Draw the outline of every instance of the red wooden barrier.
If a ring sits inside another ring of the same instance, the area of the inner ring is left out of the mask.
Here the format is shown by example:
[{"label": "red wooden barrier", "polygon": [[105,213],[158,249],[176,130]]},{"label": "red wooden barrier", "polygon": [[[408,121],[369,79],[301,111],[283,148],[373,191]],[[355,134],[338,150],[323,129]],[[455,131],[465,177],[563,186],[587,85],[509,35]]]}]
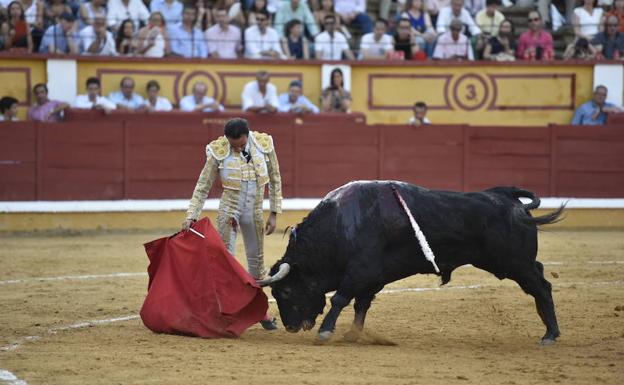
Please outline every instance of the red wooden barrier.
[{"label": "red wooden barrier", "polygon": [[0,199],[5,200],[32,200],[37,199],[37,129],[34,124],[27,122],[6,122],[0,123]]}]

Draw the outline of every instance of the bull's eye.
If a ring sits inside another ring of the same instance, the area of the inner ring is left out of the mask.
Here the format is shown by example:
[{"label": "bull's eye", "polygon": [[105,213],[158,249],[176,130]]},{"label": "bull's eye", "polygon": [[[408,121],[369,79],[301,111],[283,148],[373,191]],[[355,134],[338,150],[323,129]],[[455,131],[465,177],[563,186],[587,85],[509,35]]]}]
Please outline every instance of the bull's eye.
[{"label": "bull's eye", "polygon": [[291,293],[291,289],[288,287],[284,287],[281,294],[282,294],[282,298],[286,299],[289,298],[289,297]]}]

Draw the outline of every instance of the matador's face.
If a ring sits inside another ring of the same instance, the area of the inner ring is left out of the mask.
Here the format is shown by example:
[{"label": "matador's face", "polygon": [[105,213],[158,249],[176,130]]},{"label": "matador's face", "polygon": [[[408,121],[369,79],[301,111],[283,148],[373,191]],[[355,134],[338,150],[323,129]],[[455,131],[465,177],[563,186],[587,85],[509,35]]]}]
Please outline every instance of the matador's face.
[{"label": "matador's face", "polygon": [[229,142],[231,147],[236,151],[240,152],[241,151],[246,147],[248,139],[248,135],[243,135],[238,138],[234,138],[226,137]]}]

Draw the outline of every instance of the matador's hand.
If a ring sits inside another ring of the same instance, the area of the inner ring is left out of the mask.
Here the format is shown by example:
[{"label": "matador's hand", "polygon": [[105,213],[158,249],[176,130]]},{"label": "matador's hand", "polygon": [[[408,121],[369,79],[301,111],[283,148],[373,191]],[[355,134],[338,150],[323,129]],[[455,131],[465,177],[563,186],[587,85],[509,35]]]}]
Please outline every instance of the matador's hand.
[{"label": "matador's hand", "polygon": [[182,221],[181,230],[184,231],[188,231],[190,227],[195,221],[196,220],[190,219],[186,219],[183,223]]},{"label": "matador's hand", "polygon": [[276,226],[276,216],[277,214],[273,212],[272,211],[268,218],[265,227],[265,234],[268,235],[272,234],[275,230]]}]

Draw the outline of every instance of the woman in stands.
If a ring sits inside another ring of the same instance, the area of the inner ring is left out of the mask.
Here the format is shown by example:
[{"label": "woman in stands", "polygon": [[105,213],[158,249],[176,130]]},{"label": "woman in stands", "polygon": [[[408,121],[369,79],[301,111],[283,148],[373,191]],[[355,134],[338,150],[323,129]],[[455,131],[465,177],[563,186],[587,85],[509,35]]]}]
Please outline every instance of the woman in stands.
[{"label": "woman in stands", "polygon": [[515,28],[511,20],[505,19],[499,24],[499,32],[497,36],[494,36],[489,39],[485,47],[483,54],[483,59],[487,60],[504,61],[514,61],[516,48],[517,46],[515,36]]},{"label": "woman in stands", "polygon": [[3,23],[0,27],[0,32],[3,36],[3,40],[5,43],[5,49],[15,51],[26,51],[30,53],[33,52],[33,41],[30,29],[25,17],[25,12],[22,4],[18,1],[12,1],[8,7],[8,20]]},{"label": "woman in stands", "polygon": [[267,0],[254,0],[253,3],[248,12],[247,19],[247,24],[248,26],[257,25],[256,16],[261,10],[267,11],[268,13],[267,6]]},{"label": "woman in stands", "polygon": [[342,112],[346,113],[350,112],[350,104],[352,99],[349,91],[344,89],[344,78],[343,73],[340,68],[336,68],[330,72],[330,86],[323,90],[322,95],[322,112]]},{"label": "woman in stands", "polygon": [[432,52],[432,49],[425,49],[432,46],[436,39],[435,31],[431,22],[430,16],[425,7],[425,1],[421,0],[407,0],[404,7],[404,11],[401,13],[400,18],[407,18],[410,22],[412,29],[412,33],[422,50],[426,50],[429,57]]},{"label": "woman in stands", "polygon": [[283,51],[289,59],[309,59],[309,45],[308,41],[303,34],[303,25],[298,19],[294,19],[285,24],[284,31],[284,37],[281,42]]},{"label": "woman in stands", "polygon": [[147,57],[163,57],[171,53],[169,38],[164,17],[161,12],[153,12],[150,17],[146,26],[139,30],[138,35],[137,54]]},{"label": "woman in stands", "polygon": [[125,19],[121,24],[117,32],[116,37],[116,49],[119,55],[126,56],[130,56],[136,54],[137,45],[137,41],[134,35],[134,22],[129,19]]},{"label": "woman in stands", "polygon": [[595,7],[596,0],[583,0],[584,5],[574,9],[573,23],[576,37],[578,38],[583,37],[589,40],[594,37],[597,33],[602,31],[604,27],[603,18],[603,10],[599,7]]},{"label": "woman in stands", "polygon": [[80,5],[79,15],[81,26],[82,27],[93,24],[93,20],[97,17],[101,17],[106,18],[106,4],[107,0],[91,0],[90,2],[86,2]]}]

